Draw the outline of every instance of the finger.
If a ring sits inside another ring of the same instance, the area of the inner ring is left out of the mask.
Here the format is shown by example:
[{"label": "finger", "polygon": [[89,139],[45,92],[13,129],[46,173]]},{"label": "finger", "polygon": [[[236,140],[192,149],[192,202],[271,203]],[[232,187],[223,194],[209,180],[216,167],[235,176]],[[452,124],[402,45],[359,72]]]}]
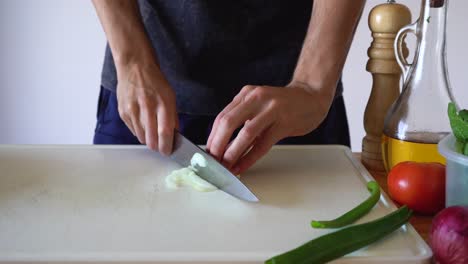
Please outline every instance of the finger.
[{"label": "finger", "polygon": [[279,130],[275,126],[271,126],[264,134],[257,138],[257,140],[250,151],[239,160],[235,166],[231,170],[233,174],[237,175],[242,173],[252,166],[257,161],[266,154],[270,150],[272,146],[278,142],[282,138],[276,133],[273,132]]},{"label": "finger", "polygon": [[132,119],[132,125],[138,139],[142,144],[146,144],[145,135],[145,131],[140,121],[140,117],[138,116],[134,116]]},{"label": "finger", "polygon": [[227,146],[235,130],[244,124],[247,120],[252,118],[255,113],[256,106],[246,103],[241,103],[223,116],[219,121],[218,127],[214,133],[210,148],[210,154],[216,158],[221,161]]},{"label": "finger", "polygon": [[140,143],[145,144],[145,131],[140,121],[140,111],[139,106],[134,106],[131,111],[130,120],[129,120],[132,125],[132,126],[134,133],[134,134],[138,139]]},{"label": "finger", "polygon": [[245,96],[254,89],[254,86],[247,85],[234,98],[232,102],[227,105],[217,116],[213,124],[211,132],[208,139],[206,148],[209,153],[211,153],[210,149],[212,145],[212,142],[219,126],[220,121],[224,116],[227,113],[240,104]]},{"label": "finger", "polygon": [[166,155],[170,155],[172,151],[173,145],[174,132],[175,124],[175,119],[174,115],[171,110],[164,107],[161,107],[158,111],[158,133],[159,149],[160,153]]},{"label": "finger", "polygon": [[260,135],[264,133],[267,128],[271,126],[274,120],[274,116],[268,112],[263,112],[252,120],[247,122],[246,123],[237,136],[227,148],[222,159],[225,166],[229,169],[233,165],[241,158],[243,154],[247,152],[256,138]]},{"label": "finger", "polygon": [[234,100],[224,108],[217,116],[214,122],[208,139],[206,148],[209,153],[211,153],[210,149],[212,145],[212,143],[214,136],[216,133],[219,126],[220,120],[222,120],[226,114],[227,113],[229,112],[240,103],[238,100]]},{"label": "finger", "polygon": [[142,123],[144,124],[145,130],[145,135],[146,145],[152,150],[157,151],[158,149],[158,138],[157,121],[156,110],[153,108],[144,108],[142,111]]}]

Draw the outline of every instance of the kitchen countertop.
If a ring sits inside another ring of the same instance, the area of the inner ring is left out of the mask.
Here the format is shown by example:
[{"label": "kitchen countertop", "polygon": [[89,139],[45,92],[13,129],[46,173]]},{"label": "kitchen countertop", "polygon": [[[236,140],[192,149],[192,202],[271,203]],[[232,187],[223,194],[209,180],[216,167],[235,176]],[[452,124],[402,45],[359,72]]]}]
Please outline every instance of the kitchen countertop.
[{"label": "kitchen countertop", "polygon": [[[410,220],[410,222],[417,231],[426,242],[429,246],[429,233],[431,225],[432,220],[434,216],[428,216],[414,213]],[[388,190],[386,173],[369,170],[370,174],[374,177],[384,191],[388,194]],[[359,161],[362,154],[358,153],[353,153]],[[396,206],[398,204],[395,202]]]}]

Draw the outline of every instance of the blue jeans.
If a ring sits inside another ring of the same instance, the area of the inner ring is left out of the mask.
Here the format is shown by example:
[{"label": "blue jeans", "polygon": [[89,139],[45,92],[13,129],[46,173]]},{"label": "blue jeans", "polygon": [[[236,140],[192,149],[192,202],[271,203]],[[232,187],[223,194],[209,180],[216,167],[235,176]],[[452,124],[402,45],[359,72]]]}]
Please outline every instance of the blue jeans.
[{"label": "blue jeans", "polygon": [[[118,111],[116,93],[101,87],[98,103],[97,118],[97,123],[93,140],[94,144],[140,144],[138,140],[127,127],[120,117]],[[303,136],[285,138],[277,144],[338,144],[350,147],[350,142],[348,125],[343,97],[340,96],[335,99],[327,116],[318,128],[312,132]],[[180,132],[194,143],[201,145],[205,145],[212,128],[216,116],[178,114],[180,128]]]}]

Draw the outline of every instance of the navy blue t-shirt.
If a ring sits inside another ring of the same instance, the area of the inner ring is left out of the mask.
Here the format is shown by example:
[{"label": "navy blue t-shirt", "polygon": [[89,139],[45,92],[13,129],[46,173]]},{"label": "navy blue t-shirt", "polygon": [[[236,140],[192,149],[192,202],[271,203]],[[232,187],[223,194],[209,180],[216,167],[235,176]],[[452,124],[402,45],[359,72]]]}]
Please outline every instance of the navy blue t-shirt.
[{"label": "navy blue t-shirt", "polygon": [[[313,0],[234,0],[230,1],[210,0],[140,0],[139,4],[142,18],[148,35],[156,52],[160,66],[176,94],[177,108],[180,113],[203,115],[214,115],[221,111],[246,84],[261,85],[284,86],[290,82],[300,53],[310,20]],[[116,70],[109,47],[107,45],[102,77],[102,86],[114,91],[117,84]],[[341,83],[337,89],[340,93]]]}]

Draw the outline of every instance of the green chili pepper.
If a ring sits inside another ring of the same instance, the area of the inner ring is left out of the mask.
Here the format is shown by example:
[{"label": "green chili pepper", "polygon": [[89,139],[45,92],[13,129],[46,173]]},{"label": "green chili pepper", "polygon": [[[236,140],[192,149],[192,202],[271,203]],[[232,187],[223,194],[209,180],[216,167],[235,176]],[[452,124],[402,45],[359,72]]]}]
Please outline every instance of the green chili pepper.
[{"label": "green chili pepper", "polygon": [[367,189],[371,192],[371,196],[359,205],[350,211],[337,218],[333,220],[325,221],[320,221],[312,220],[311,225],[314,228],[339,228],[350,224],[354,222],[369,212],[375,205],[379,201],[380,197],[380,188],[376,181],[371,181],[367,183]]},{"label": "green chili pepper", "polygon": [[297,248],[290,251],[274,257],[264,262],[267,264],[281,264],[285,263],[304,264],[308,264],[325,263],[343,256],[356,250],[366,246],[374,242],[396,230],[408,221],[412,213],[405,205],[398,210],[383,217],[370,222],[358,225],[347,227],[335,232],[330,233],[310,241]]}]

